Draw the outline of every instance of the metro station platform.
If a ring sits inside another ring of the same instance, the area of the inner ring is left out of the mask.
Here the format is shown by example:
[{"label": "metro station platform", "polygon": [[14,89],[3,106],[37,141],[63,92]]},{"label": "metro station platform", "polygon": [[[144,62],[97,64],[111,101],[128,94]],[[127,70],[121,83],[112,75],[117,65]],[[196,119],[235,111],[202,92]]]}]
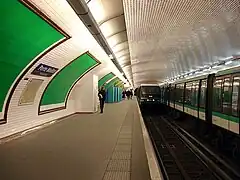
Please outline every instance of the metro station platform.
[{"label": "metro station platform", "polygon": [[67,117],[60,121],[54,124],[31,133],[25,136],[0,145],[0,169],[1,179],[6,180],[70,180],[141,180],[160,179],[158,175],[152,175],[153,159],[153,155],[151,158],[151,148],[146,144],[150,144],[144,138],[145,133],[137,105],[136,100],[126,100],[119,103],[111,104],[106,104],[105,110],[103,114],[96,113],[94,114],[77,114]]}]

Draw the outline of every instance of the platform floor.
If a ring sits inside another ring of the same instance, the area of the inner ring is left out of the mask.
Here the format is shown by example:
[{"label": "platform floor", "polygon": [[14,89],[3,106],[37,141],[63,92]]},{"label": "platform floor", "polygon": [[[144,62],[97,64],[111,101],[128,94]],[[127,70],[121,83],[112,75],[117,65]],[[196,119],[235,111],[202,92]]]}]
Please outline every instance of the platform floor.
[{"label": "platform floor", "polygon": [[145,151],[139,117],[137,109],[136,101],[132,100],[126,100],[120,103],[110,104],[106,104],[104,114],[81,114],[70,116],[59,122],[35,132],[4,144],[0,145],[0,178],[3,180],[116,180],[150,180],[149,170]]}]

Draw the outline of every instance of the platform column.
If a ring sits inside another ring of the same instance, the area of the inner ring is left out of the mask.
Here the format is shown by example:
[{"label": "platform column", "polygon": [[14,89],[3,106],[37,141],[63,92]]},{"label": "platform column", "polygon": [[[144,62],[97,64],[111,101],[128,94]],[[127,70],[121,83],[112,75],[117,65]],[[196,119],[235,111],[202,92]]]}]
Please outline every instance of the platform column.
[{"label": "platform column", "polygon": [[95,112],[97,111],[98,101],[98,76],[92,74],[88,74],[86,78],[85,76],[85,79],[76,84],[74,88],[72,94],[73,92],[72,98],[68,100],[74,100],[75,110],[77,112]]},{"label": "platform column", "polygon": [[107,96],[106,100],[106,103],[113,103],[114,101],[114,88],[113,87],[109,87],[107,90],[106,98]]},{"label": "platform column", "polygon": [[115,89],[115,102],[119,102],[119,100],[118,96],[119,92],[118,87],[114,87]]},{"label": "platform column", "polygon": [[118,87],[119,89],[119,96],[118,94],[119,98],[119,101],[122,101],[122,89]]}]

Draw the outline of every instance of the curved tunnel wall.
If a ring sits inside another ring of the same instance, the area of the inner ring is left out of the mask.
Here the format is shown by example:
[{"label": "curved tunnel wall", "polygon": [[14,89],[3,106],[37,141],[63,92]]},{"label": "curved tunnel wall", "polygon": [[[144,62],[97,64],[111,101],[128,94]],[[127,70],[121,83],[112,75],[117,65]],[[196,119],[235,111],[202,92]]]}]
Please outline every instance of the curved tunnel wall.
[{"label": "curved tunnel wall", "polygon": [[114,84],[115,98],[115,102],[118,102],[122,100],[122,95],[124,83],[120,80],[116,81]]},{"label": "curved tunnel wall", "polygon": [[120,88],[114,86],[120,82],[118,81],[122,81],[117,77],[114,78],[109,82],[106,84],[105,83],[106,95],[106,102],[109,103],[118,102],[122,100],[121,97],[121,93],[122,91],[120,89]]},{"label": "curved tunnel wall", "polygon": [[122,88],[123,84],[124,83],[120,80],[119,80],[115,82],[114,86],[117,87]]},{"label": "curved tunnel wall", "polygon": [[98,86],[99,88],[103,85],[109,80],[115,76],[112,72],[110,73],[109,73],[102,77],[98,82]]},{"label": "curved tunnel wall", "polygon": [[[67,105],[65,109],[51,113],[49,113],[39,116],[40,105],[40,101],[47,86],[58,72],[50,77],[41,76],[31,73],[40,63],[61,70],[70,62],[79,55],[87,51],[90,52],[103,63],[88,73],[83,78],[75,80],[81,82],[85,85],[78,89],[78,94],[84,95],[83,90],[88,91],[91,87],[84,84],[84,81],[95,75],[101,77],[107,73],[112,72],[120,78],[124,79],[107,55],[68,4],[67,1],[52,1],[49,5],[49,1],[25,0],[9,0],[1,3],[0,10],[2,20],[2,24],[0,29],[1,33],[1,43],[0,68],[5,67],[0,73],[5,73],[0,75],[2,82],[0,90],[2,96],[6,77],[11,77],[7,74],[5,64],[7,64],[12,68],[19,66],[21,67],[10,71],[15,73],[4,97],[6,99],[1,101],[2,105],[0,112],[0,119],[4,118],[5,121],[0,122],[0,138],[6,137],[13,134],[22,132],[29,129],[72,114],[76,113],[76,102],[78,99],[70,93],[67,99]],[[42,83],[36,91],[30,103],[23,102],[29,94],[28,88],[31,80],[40,80]],[[57,105],[53,104],[51,108],[66,104],[65,102]],[[11,50],[10,57],[3,54]],[[98,82],[98,78],[94,78],[96,79],[93,84],[97,86]],[[69,92],[77,87],[73,84]],[[42,107],[47,107],[49,105],[42,105]],[[86,103],[82,103],[84,107]],[[27,14],[24,13],[26,10]]]},{"label": "curved tunnel wall", "polygon": [[[1,113],[4,109],[5,104],[8,104],[6,100],[9,93],[8,99],[10,99],[18,82],[22,78],[18,76],[27,73],[26,67],[31,66],[36,62],[37,62],[38,58],[33,61],[34,58],[47,49],[50,50],[52,45],[60,40],[65,39],[66,35],[63,31],[59,30],[55,24],[40,12],[31,4],[26,0],[17,1],[17,0],[2,1],[0,8],[1,26],[0,30],[1,38],[0,49],[1,47],[0,60],[0,75],[1,81],[0,92],[0,111]],[[4,114],[5,122],[7,117]],[[34,26],[29,26],[29,25],[34,23]]]},{"label": "curved tunnel wall", "polygon": [[40,103],[40,107],[42,106],[59,104],[60,103],[64,103],[64,106],[55,108],[51,108],[44,110],[39,109],[39,114],[43,114],[54,111],[60,110],[66,108],[67,99],[69,94],[69,93],[74,85],[76,83],[87,73],[95,67],[101,63],[93,57],[90,53],[84,53],[84,54],[80,56],[74,60],[57,73],[56,75],[51,81],[46,88],[42,96],[41,102]]},{"label": "curved tunnel wall", "polygon": [[111,80],[111,81],[104,85],[105,89],[107,90],[109,88],[114,86],[114,84],[120,80],[118,77],[115,77],[115,78]]}]

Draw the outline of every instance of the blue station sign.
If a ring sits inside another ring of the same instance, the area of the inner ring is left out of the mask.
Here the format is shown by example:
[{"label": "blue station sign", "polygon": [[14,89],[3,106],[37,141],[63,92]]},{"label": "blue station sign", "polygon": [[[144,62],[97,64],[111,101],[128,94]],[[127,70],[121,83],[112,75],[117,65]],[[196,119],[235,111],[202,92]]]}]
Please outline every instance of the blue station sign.
[{"label": "blue station sign", "polygon": [[37,75],[39,76],[50,77],[59,69],[54,67],[53,67],[43,64],[39,64],[32,72],[31,74]]}]

